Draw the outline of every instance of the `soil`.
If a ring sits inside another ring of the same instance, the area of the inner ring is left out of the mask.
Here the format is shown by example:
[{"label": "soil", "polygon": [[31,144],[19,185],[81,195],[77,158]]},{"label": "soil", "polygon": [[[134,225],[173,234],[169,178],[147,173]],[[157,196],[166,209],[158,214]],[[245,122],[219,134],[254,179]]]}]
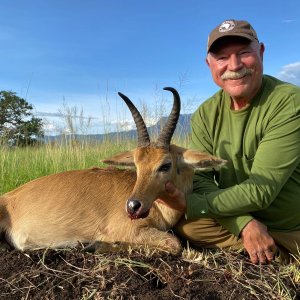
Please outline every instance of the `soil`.
[{"label": "soil", "polygon": [[252,265],[244,255],[227,253],[205,255],[199,254],[190,259],[172,256],[165,253],[136,250],[132,252],[96,255],[84,252],[79,248],[71,250],[39,250],[24,252],[4,250],[0,254],[0,299],[10,300],[17,299],[69,299],[163,299],[227,299],[300,299],[300,284],[296,283],[288,276],[278,276],[281,267],[275,264],[264,266]]}]

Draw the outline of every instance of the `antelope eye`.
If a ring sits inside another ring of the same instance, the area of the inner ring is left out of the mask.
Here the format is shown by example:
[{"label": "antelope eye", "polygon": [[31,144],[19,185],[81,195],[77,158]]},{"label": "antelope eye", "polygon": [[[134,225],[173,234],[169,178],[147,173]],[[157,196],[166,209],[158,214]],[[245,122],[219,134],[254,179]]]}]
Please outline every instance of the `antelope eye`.
[{"label": "antelope eye", "polygon": [[172,162],[161,165],[159,169],[158,168],[158,172],[168,172],[170,169],[172,164],[170,163]]}]

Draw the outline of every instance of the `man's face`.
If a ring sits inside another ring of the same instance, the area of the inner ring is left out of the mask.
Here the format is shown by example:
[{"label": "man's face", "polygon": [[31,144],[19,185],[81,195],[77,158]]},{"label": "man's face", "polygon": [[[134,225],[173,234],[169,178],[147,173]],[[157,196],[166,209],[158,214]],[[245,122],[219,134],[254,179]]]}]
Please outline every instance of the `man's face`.
[{"label": "man's face", "polygon": [[216,84],[219,86],[231,96],[233,100],[240,101],[238,99],[250,101],[255,95],[261,86],[263,71],[263,61],[264,45],[257,42],[251,42],[240,39],[229,39],[222,41],[208,54],[206,61],[211,71],[212,76]]}]

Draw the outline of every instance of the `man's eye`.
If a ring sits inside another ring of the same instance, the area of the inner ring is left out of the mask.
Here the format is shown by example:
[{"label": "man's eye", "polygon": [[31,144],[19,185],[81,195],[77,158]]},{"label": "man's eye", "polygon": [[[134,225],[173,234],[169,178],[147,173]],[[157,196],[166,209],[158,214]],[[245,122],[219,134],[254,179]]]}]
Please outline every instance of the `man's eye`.
[{"label": "man's eye", "polygon": [[238,54],[243,55],[247,55],[252,52],[248,50],[243,50],[245,51],[242,51]]},{"label": "man's eye", "polygon": [[221,64],[226,62],[227,60],[227,58],[222,56],[223,57],[218,57],[217,59],[217,63]]},{"label": "man's eye", "polygon": [[162,165],[161,165],[159,169],[158,168],[158,172],[168,172],[170,169],[172,164],[171,163],[167,163]]}]

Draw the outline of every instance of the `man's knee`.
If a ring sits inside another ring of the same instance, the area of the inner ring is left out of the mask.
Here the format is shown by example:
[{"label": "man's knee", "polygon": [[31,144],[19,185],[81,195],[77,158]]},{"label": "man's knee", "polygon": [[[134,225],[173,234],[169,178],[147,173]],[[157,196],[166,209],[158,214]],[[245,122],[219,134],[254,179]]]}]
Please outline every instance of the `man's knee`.
[{"label": "man's knee", "polygon": [[209,218],[203,218],[191,221],[188,221],[183,218],[177,224],[174,229],[177,235],[184,239],[188,241],[194,246],[204,248],[235,248],[239,249],[242,248],[242,244],[240,240],[221,226],[216,220]]}]

